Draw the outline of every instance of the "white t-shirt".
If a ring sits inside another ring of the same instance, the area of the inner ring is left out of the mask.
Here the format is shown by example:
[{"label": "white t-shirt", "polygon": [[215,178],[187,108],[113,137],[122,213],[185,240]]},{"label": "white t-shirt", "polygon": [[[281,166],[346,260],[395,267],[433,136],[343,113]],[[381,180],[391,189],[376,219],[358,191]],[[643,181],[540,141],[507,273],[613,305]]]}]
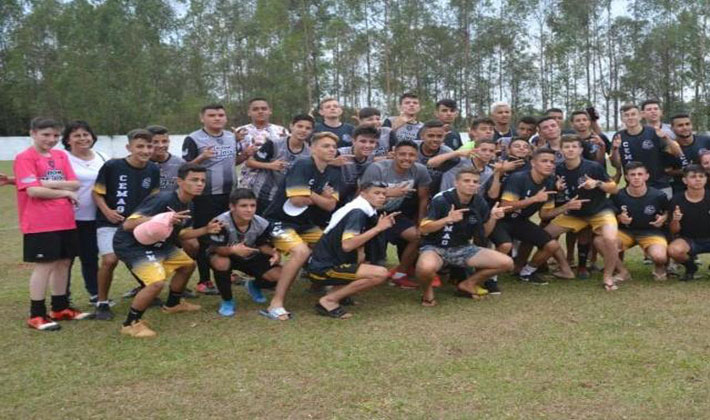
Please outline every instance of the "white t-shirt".
[{"label": "white t-shirt", "polygon": [[95,157],[91,160],[87,161],[79,158],[67,152],[71,165],[80,183],[80,187],[78,193],[79,204],[75,211],[75,219],[79,221],[91,221],[96,219],[96,214],[97,208],[92,198],[92,190],[99,171],[99,170],[108,159],[106,156],[97,151],[93,151]]}]

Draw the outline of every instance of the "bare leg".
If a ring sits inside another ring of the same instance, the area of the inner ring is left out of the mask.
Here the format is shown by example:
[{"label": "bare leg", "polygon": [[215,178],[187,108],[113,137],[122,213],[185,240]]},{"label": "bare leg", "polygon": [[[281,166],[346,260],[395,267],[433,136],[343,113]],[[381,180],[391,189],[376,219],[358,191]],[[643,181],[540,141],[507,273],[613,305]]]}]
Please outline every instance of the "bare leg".
[{"label": "bare leg", "polygon": [[416,278],[421,285],[423,290],[422,303],[425,306],[435,306],[436,303],[434,299],[434,289],[432,286],[432,282],[438,270],[442,268],[443,262],[437,253],[432,251],[425,251],[420,256],[417,262],[416,269]]},{"label": "bare leg", "polygon": [[282,266],[279,280],[278,280],[275,291],[269,306],[268,310],[284,307],[284,302],[286,294],[301,268],[305,263],[311,254],[311,250],[306,243],[300,243],[289,250],[290,256],[288,261]]}]

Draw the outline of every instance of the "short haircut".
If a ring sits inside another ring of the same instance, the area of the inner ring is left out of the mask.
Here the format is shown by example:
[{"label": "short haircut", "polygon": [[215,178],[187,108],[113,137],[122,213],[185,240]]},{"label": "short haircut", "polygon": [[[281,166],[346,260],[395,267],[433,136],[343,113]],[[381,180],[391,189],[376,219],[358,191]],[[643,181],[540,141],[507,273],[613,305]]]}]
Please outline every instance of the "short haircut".
[{"label": "short haircut", "polygon": [[129,131],[127,135],[129,143],[137,139],[143,139],[149,142],[152,141],[153,135],[154,134],[145,129],[139,129],[141,128],[137,129],[136,129]]},{"label": "short haircut", "polygon": [[375,115],[380,116],[381,116],[381,112],[379,109],[372,107],[366,107],[360,109],[358,115],[359,119],[365,119]]},{"label": "short haircut", "polygon": [[710,156],[710,150],[702,150],[698,155],[698,161],[702,161],[702,158],[706,156]]},{"label": "short haircut", "polygon": [[549,115],[547,115],[538,119],[537,124],[538,128],[543,122],[550,120],[556,121],[555,118]]},{"label": "short haircut", "polygon": [[229,204],[237,204],[239,200],[245,199],[252,200],[256,200],[256,196],[252,190],[247,188],[236,188],[230,193],[229,200]]},{"label": "short haircut", "polygon": [[459,180],[461,176],[468,174],[475,175],[479,177],[480,180],[480,171],[473,167],[464,167],[457,172],[455,178],[457,180]]},{"label": "short haircut", "polygon": [[353,141],[360,136],[364,136],[370,138],[379,139],[380,134],[378,129],[371,125],[358,125],[354,130],[352,134]]},{"label": "short haircut", "polygon": [[624,170],[627,173],[632,170],[642,168],[647,172],[649,171],[648,170],[644,163],[640,161],[630,161],[625,165]]},{"label": "short haircut", "polygon": [[575,134],[566,134],[561,136],[561,140],[560,144],[577,142],[580,147],[583,147],[583,143],[581,138],[579,135]]},{"label": "short haircut", "polygon": [[422,133],[431,128],[442,128],[444,127],[444,123],[439,120],[430,120],[426,122],[422,125],[421,131]]},{"label": "short haircut", "polygon": [[681,119],[686,118],[690,119],[690,115],[686,113],[680,113],[673,115],[670,119],[670,124],[673,125],[675,120],[677,119]]},{"label": "short haircut", "polygon": [[388,188],[388,184],[382,181],[367,181],[363,183],[359,185],[359,187],[361,191],[367,190],[375,187],[378,188]]},{"label": "short haircut", "polygon": [[479,118],[474,118],[470,126],[470,128],[475,130],[476,129],[481,125],[488,125],[494,127],[495,127],[495,123],[491,118],[487,117],[481,117]]},{"label": "short haircut", "polygon": [[418,151],[418,147],[417,144],[410,140],[403,140],[395,144],[394,149],[395,151],[402,147],[409,147],[413,148]]},{"label": "short haircut", "polygon": [[83,129],[89,133],[93,139],[92,146],[96,143],[97,137],[87,122],[82,120],[75,120],[69,122],[64,128],[62,133],[61,142],[65,149],[69,150],[69,140],[70,136],[73,132],[78,130]]},{"label": "short haircut", "polygon": [[319,103],[318,108],[321,109],[325,103],[333,101],[338,102],[338,100],[334,97],[325,97],[327,98],[323,98]]},{"label": "short haircut", "polygon": [[419,96],[412,92],[406,92],[402,94],[399,99],[399,104],[402,104],[403,100],[408,98],[415,99],[419,100]]},{"label": "short haircut", "polygon": [[628,103],[621,106],[620,110],[623,114],[624,113],[632,109],[640,109],[636,105],[632,103]]},{"label": "short haircut", "polygon": [[518,124],[523,123],[536,126],[537,124],[537,118],[536,118],[532,116],[523,116],[518,122]]},{"label": "short haircut", "polygon": [[556,151],[552,149],[547,147],[537,148],[533,153],[532,158],[534,159],[538,156],[544,154],[550,154],[554,156],[556,155]]},{"label": "short haircut", "polygon": [[483,139],[481,140],[477,140],[475,143],[475,148],[477,148],[484,144],[490,144],[494,146],[494,148],[497,144],[497,142],[495,140],[491,139]]},{"label": "short haircut", "polygon": [[221,110],[219,109],[225,110],[224,106],[222,104],[216,103],[211,103],[213,104],[208,104],[203,106],[200,113],[203,114],[208,110]]},{"label": "short haircut", "polygon": [[526,144],[527,146],[531,146],[529,142],[525,138],[516,136],[516,137],[511,138],[511,139],[508,145],[508,147],[509,149],[511,145],[516,142],[522,142]]},{"label": "short haircut", "polygon": [[335,134],[330,132],[321,132],[314,134],[311,141],[311,145],[314,145],[324,139],[329,139],[333,140],[336,144],[336,146],[339,141],[339,137]]},{"label": "short haircut", "polygon": [[554,107],[553,107],[551,108],[550,108],[545,111],[545,115],[548,115],[554,112],[555,113],[564,113],[564,111],[562,109]]},{"label": "short haircut", "polygon": [[435,108],[437,109],[441,106],[444,106],[453,110],[457,110],[458,109],[456,101],[452,99],[440,99],[436,104]]},{"label": "short haircut", "polygon": [[297,114],[292,118],[291,123],[291,124],[295,124],[300,121],[308,121],[311,123],[312,127],[315,126],[315,121],[313,117],[307,114]]},{"label": "short haircut", "polygon": [[493,113],[499,108],[502,107],[506,107],[511,108],[509,103],[502,101],[497,101],[492,104],[490,108],[490,112]]},{"label": "short haircut", "polygon": [[192,163],[185,163],[179,167],[177,175],[178,178],[183,180],[187,177],[190,172],[201,173],[206,173],[207,171],[206,167],[198,164]]},{"label": "short haircut", "polygon": [[48,128],[53,128],[58,130],[62,130],[62,124],[58,121],[50,118],[42,117],[36,117],[31,120],[30,125],[30,129],[33,131],[40,130]]},{"label": "short haircut", "polygon": [[701,165],[697,164],[691,164],[686,166],[683,170],[683,177],[685,177],[692,173],[701,173],[706,176],[706,173],[704,169]]},{"label": "short haircut", "polygon": [[641,104],[639,109],[644,110],[647,105],[651,105],[654,104],[658,105],[659,108],[661,108],[661,104],[659,100],[655,99],[646,99],[648,100],[644,100]]},{"label": "short haircut", "polygon": [[575,116],[579,115],[583,115],[586,116],[591,122],[591,118],[588,112],[584,110],[574,110],[570,115],[569,120],[572,121],[574,120]]},{"label": "short haircut", "polygon": [[159,125],[152,125],[145,128],[154,135],[161,135],[166,134],[168,133],[168,129],[166,127]]},{"label": "short haircut", "polygon": [[248,102],[248,106],[249,106],[253,103],[258,101],[262,101],[267,103],[267,105],[269,105],[268,101],[266,98],[262,97],[251,97]]}]

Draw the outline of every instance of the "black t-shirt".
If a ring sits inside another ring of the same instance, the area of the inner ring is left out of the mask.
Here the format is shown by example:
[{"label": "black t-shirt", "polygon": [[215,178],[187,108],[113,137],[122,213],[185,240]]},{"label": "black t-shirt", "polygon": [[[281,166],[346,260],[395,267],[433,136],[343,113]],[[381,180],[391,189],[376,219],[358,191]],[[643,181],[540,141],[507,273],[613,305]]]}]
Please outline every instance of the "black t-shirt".
[{"label": "black t-shirt", "polygon": [[462,139],[458,131],[452,130],[447,133],[444,139],[444,144],[453,150],[459,149],[463,144]]},{"label": "black t-shirt", "polygon": [[[177,191],[163,192],[152,195],[145,199],[126,220],[154,216],[158,214],[170,211],[181,212],[179,211],[190,210],[193,214],[193,202],[184,203],[179,199]],[[114,238],[114,247],[118,249],[129,250],[136,247],[157,249],[161,249],[176,243],[178,236],[181,230],[192,226],[192,218],[188,218],[179,225],[173,225],[173,230],[169,238],[164,241],[149,245],[143,245],[136,240],[132,232],[125,231],[121,228],[118,229]]]},{"label": "black t-shirt", "polygon": [[421,222],[422,226],[428,223],[447,217],[453,204],[455,209],[469,208],[468,212],[463,213],[463,219],[458,222],[446,225],[438,231],[422,236],[422,244],[445,248],[454,247],[470,244],[473,238],[484,239],[483,224],[490,218],[490,210],[485,200],[478,194],[474,195],[471,201],[465,204],[460,202],[457,192],[453,189],[444,191],[436,195],[429,205],[426,217]]},{"label": "black t-shirt", "polygon": [[418,145],[418,162],[425,166],[431,178],[430,191],[430,196],[432,197],[440,191],[440,187],[443,174],[458,165],[460,161],[459,157],[452,158],[444,162],[435,168],[427,166],[428,161],[433,158],[440,155],[450,153],[454,151],[447,146],[442,145],[437,151],[430,155],[426,154],[423,149],[424,141],[417,141]]},{"label": "black t-shirt", "polygon": [[615,213],[620,214],[625,208],[627,213],[632,219],[630,225],[620,225],[621,228],[632,230],[641,230],[658,229],[649,224],[655,220],[657,215],[661,215],[669,210],[669,201],[665,193],[652,187],[648,187],[646,194],[640,197],[630,196],[626,187],[610,198],[615,208]]},{"label": "black t-shirt", "polygon": [[511,138],[516,136],[516,132],[512,125],[507,133],[501,133],[494,129],[494,133],[493,140],[496,141],[501,138]]},{"label": "black t-shirt", "polygon": [[336,147],[341,147],[352,146],[353,139],[352,136],[354,130],[354,126],[350,124],[346,123],[341,123],[341,125],[337,127],[333,127],[328,125],[323,122],[317,122],[314,129],[314,133],[325,132],[330,132],[338,136],[339,140]]},{"label": "black t-shirt", "polygon": [[[369,165],[374,162],[374,157],[371,155],[361,160],[353,157],[350,162],[340,167],[341,168],[343,179],[343,184],[340,196],[341,196],[340,205],[344,204],[355,198],[357,192],[359,179],[360,179]],[[339,155],[347,154],[354,155],[352,147],[338,148]]]},{"label": "black t-shirt", "polygon": [[[506,180],[502,188],[501,200],[513,202],[523,200],[533,196],[541,190],[551,191],[555,190],[555,185],[554,176],[547,177],[542,183],[538,184],[534,182],[530,170],[516,172],[510,175]],[[526,207],[506,214],[506,220],[527,219],[536,213],[541,209],[550,209],[554,208],[554,195],[550,194],[546,202],[532,204]]]},{"label": "black t-shirt", "polygon": [[[97,176],[93,191],[103,196],[108,207],[116,210],[125,217],[131,214],[138,205],[148,196],[159,191],[160,185],[160,169],[155,163],[150,162],[143,168],[137,168],[130,165],[126,159],[111,159],[101,167]],[[110,223],[101,211],[97,208],[97,227],[114,227],[119,225]]]},{"label": "black t-shirt", "polygon": [[678,206],[684,215],[680,221],[681,228],[679,234],[682,237],[693,239],[710,239],[710,225],[707,221],[710,216],[710,195],[706,189],[704,197],[700,202],[692,203],[686,199],[685,192],[677,193],[670,202],[670,212],[674,211],[675,207]]},{"label": "black t-shirt", "polygon": [[288,171],[285,178],[280,184],[274,199],[266,210],[264,216],[270,220],[305,226],[325,226],[330,217],[330,213],[314,204],[301,213],[293,216],[286,213],[284,207],[290,197],[308,197],[312,193],[321,194],[327,185],[334,189],[334,197],[339,201],[339,193],[342,188],[342,177],[340,168],[328,165],[323,172],[319,171],[312,157],[304,157],[296,160],[293,165]]},{"label": "black t-shirt", "polygon": [[648,185],[660,189],[669,187],[669,176],[664,172],[665,165],[665,146],[662,139],[658,136],[653,128],[645,125],[638,135],[630,135],[627,130],[622,130],[617,133],[621,138],[621,143],[619,151],[623,168],[631,161],[639,161],[644,163],[649,173],[649,178]]},{"label": "black t-shirt", "polygon": [[584,159],[581,159],[580,165],[573,169],[568,169],[564,162],[556,166],[556,175],[562,177],[566,185],[565,190],[557,193],[561,198],[558,202],[566,203],[576,196],[580,199],[589,199],[590,201],[583,204],[582,208],[578,210],[569,210],[568,214],[572,216],[590,216],[596,214],[610,206],[606,193],[599,188],[587,189],[578,187],[585,181],[585,175],[598,181],[606,182],[610,179],[604,168],[597,162]]}]

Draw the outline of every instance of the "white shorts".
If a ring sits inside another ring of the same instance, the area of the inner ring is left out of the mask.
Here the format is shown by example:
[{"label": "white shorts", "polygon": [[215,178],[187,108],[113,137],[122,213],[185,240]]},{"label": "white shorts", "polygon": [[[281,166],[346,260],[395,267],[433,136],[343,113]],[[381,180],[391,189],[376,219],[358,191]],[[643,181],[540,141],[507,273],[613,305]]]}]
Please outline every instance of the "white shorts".
[{"label": "white shorts", "polygon": [[113,239],[118,228],[116,227],[102,227],[97,229],[97,242],[98,246],[99,256],[101,256],[114,253],[113,244]]}]

